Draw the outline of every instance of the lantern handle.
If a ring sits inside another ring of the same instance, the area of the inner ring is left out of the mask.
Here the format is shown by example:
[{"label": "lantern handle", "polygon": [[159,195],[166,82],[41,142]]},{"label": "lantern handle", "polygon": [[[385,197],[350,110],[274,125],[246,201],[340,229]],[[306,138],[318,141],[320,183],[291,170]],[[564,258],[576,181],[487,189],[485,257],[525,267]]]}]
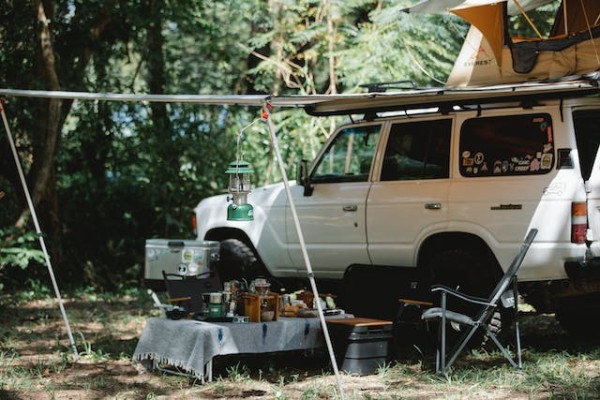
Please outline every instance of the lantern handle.
[{"label": "lantern handle", "polygon": [[[261,121],[261,118],[256,118],[249,124],[242,128],[239,132],[237,136],[236,150],[237,154],[236,155],[236,159],[238,163],[238,167],[239,165],[239,161],[243,159],[243,154],[241,150],[241,141],[244,131],[259,121]],[[237,170],[236,173],[238,172]]]}]

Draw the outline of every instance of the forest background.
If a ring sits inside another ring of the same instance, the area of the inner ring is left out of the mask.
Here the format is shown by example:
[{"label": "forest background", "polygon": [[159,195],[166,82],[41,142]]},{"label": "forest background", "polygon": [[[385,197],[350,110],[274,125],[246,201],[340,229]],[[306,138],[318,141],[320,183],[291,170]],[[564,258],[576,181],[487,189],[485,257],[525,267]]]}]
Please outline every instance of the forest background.
[{"label": "forest background", "polygon": [[[469,27],[457,17],[407,14],[401,10],[419,1],[407,0],[0,0],[0,88],[151,94],[247,94],[302,95],[364,92],[364,83],[412,80],[420,87],[443,86]],[[227,186],[226,165],[234,160],[238,131],[258,117],[259,110],[252,108],[166,103],[123,103],[10,97],[4,105],[57,277],[62,286],[112,291],[126,285],[140,285],[143,278],[144,246],[146,238],[194,238],[191,223],[193,207],[204,197],[223,192]],[[37,285],[48,278],[5,131],[0,136],[0,286],[8,291]],[[274,119],[290,177],[300,158],[312,160],[337,123],[337,119],[313,119],[300,110],[275,110]],[[255,169],[254,184],[261,185],[280,180],[266,127],[254,126],[244,133],[243,154]],[[543,25],[552,16],[552,4],[531,17]],[[524,26],[524,19],[515,19],[510,28]]]}]

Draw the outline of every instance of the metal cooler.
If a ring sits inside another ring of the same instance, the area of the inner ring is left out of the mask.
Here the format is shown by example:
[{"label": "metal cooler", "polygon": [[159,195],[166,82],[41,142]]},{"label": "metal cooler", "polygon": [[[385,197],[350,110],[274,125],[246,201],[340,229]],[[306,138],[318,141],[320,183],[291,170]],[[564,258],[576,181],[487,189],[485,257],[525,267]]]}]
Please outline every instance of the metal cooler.
[{"label": "metal cooler", "polygon": [[145,246],[145,265],[144,278],[147,286],[156,289],[164,289],[163,271],[169,274],[177,274],[183,276],[195,276],[209,273],[215,266],[219,259],[219,242],[214,241],[181,240],[173,239],[147,239]]}]

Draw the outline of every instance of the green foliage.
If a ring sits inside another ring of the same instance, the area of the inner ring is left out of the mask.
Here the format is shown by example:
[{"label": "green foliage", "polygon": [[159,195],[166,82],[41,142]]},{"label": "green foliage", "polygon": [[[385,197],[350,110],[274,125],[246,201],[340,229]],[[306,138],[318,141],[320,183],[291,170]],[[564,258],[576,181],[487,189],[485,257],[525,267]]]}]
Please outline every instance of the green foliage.
[{"label": "green foliage", "polygon": [[532,38],[539,38],[538,31],[544,39],[549,37],[554,23],[554,18],[557,9],[562,2],[558,0],[555,1],[531,11],[527,12],[526,16],[521,13],[518,14],[509,18],[508,28],[511,36],[516,36]]},{"label": "green foliage", "polygon": [[11,266],[23,269],[27,268],[32,262],[41,263],[45,262],[43,252],[35,248],[38,245],[37,236],[34,232],[29,232],[23,233],[16,229],[0,229],[0,268]]},{"label": "green foliage", "polygon": [[[415,1],[336,0],[264,1],[260,0],[100,1],[53,0],[44,2],[57,63],[56,71],[61,89],[94,92],[222,94],[306,94],[362,91],[359,85],[370,82],[412,79],[420,85],[438,85],[446,79],[467,27],[456,18],[406,15],[401,10]],[[89,102],[64,100],[61,109],[61,136],[51,166],[54,178],[46,192],[56,198],[56,207],[42,207],[38,210],[54,250],[52,259],[63,282],[115,289],[120,282],[140,282],[144,240],[153,237],[192,238],[190,222],[193,208],[201,198],[223,192],[227,184],[226,165],[235,158],[235,145],[238,132],[259,117],[260,109],[186,104]],[[37,23],[31,2],[10,2],[0,9],[0,37],[4,45],[0,57],[0,77],[3,88],[46,89],[49,81],[41,61]],[[293,176],[297,160],[314,158],[338,120],[310,118],[300,110],[274,110],[273,115],[288,176]],[[25,170],[31,183],[36,179],[35,159],[47,145],[41,124],[48,105],[46,99],[8,99],[7,112]],[[253,164],[258,185],[280,180],[266,124],[256,124],[245,133],[242,144],[245,158]],[[0,139],[0,190],[6,193],[0,213],[0,227],[13,225],[25,205],[18,194],[12,159],[6,151],[6,142]],[[4,252],[13,264],[22,265],[38,257],[28,246],[16,253]]]},{"label": "green foliage", "polygon": [[340,61],[338,69],[345,87],[352,89],[361,84],[376,82],[387,82],[405,80],[411,80],[422,86],[440,86],[444,83],[462,44],[462,40],[466,34],[466,25],[455,17],[431,15],[407,14],[400,10],[413,3],[408,1],[394,2],[388,6],[375,9],[369,13],[369,19],[356,26],[346,26],[349,45],[339,52]]}]

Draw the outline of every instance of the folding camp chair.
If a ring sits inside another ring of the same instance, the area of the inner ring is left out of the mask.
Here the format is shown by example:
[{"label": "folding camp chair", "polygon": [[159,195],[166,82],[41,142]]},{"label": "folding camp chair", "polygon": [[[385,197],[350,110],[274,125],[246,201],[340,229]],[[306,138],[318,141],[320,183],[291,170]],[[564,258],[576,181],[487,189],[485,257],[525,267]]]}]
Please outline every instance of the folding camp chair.
[{"label": "folding camp chair", "polygon": [[[482,328],[484,336],[490,338],[514,368],[522,368],[519,327],[518,320],[515,320],[515,331],[517,363],[490,329],[489,324],[494,314],[500,306],[513,307],[517,312],[517,273],[528,250],[537,233],[537,229],[530,229],[523,243],[519,252],[510,265],[506,272],[487,299],[470,296],[440,285],[432,286],[432,292],[441,292],[441,303],[440,307],[431,308],[423,312],[421,319],[426,321],[439,320],[439,333],[436,354],[436,373],[446,374],[459,355],[477,331]],[[450,323],[468,328],[455,344],[446,363],[446,323]],[[447,309],[447,296],[452,296],[476,307],[477,309],[472,316]]]},{"label": "folding camp chair", "polygon": [[216,273],[212,272],[207,273],[196,276],[183,276],[162,271],[164,280],[168,295],[168,302],[172,304],[177,304],[184,308],[186,313],[200,314],[203,310],[204,304],[202,295],[206,293],[222,291],[223,288],[219,278]]}]

